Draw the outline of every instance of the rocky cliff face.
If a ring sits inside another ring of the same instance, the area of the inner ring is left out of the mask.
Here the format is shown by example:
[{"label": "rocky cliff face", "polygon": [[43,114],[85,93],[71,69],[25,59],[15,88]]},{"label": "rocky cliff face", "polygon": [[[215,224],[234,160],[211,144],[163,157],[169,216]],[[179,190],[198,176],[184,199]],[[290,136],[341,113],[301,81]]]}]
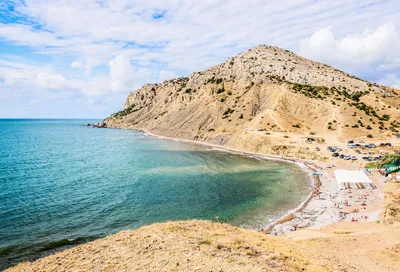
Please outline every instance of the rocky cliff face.
[{"label": "rocky cliff face", "polygon": [[310,152],[305,149],[291,144],[290,139],[294,137],[306,137],[312,135],[321,139],[326,137],[342,140],[351,137],[362,137],[370,134],[376,137],[386,137],[400,130],[400,91],[361,80],[329,66],[300,57],[288,51],[276,47],[261,45],[228,59],[223,63],[209,68],[201,72],[192,73],[189,77],[166,81],[161,84],[147,84],[130,94],[127,99],[123,110],[110,116],[105,121],[107,127],[143,129],[159,135],[207,142],[245,150],[299,157]]}]

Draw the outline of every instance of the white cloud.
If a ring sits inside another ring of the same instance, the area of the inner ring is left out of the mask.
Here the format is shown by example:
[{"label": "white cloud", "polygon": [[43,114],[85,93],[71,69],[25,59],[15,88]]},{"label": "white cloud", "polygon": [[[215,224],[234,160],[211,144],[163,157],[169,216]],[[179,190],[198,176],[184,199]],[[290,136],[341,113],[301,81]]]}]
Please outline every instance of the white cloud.
[{"label": "white cloud", "polygon": [[109,92],[108,84],[110,79],[106,76],[102,77],[93,77],[89,79],[68,79],[50,68],[45,66],[35,65],[1,59],[0,60],[0,87],[13,89],[28,95],[35,93],[39,96],[53,96],[56,90],[59,95],[66,95],[83,94],[89,96],[96,96]]},{"label": "white cloud", "polygon": [[[0,87],[7,87],[7,98],[19,92],[39,92],[47,96],[46,88],[53,91],[49,95],[83,95],[82,102],[95,97],[93,105],[102,99],[110,101],[110,97],[121,97],[146,82],[160,81],[206,68],[259,44],[269,44],[279,46],[327,63],[364,78],[374,80],[385,79],[388,73],[398,76],[400,67],[399,34],[400,20],[397,12],[400,7],[399,1],[356,0],[316,1],[303,0],[239,1],[206,0],[202,1],[181,0],[173,1],[116,0],[112,1],[96,0],[75,1],[63,0],[33,0],[11,1],[15,7],[13,12],[19,19],[13,23],[0,23],[0,43],[21,48],[30,54],[39,55],[43,62],[30,65],[30,56],[10,64],[4,65],[4,53],[0,52]],[[164,14],[165,18],[153,19],[155,13]]]},{"label": "white cloud", "polygon": [[389,74],[385,76],[385,77],[378,81],[378,83],[383,85],[395,87],[394,88],[400,89],[400,77],[396,77],[398,76],[395,74]]},{"label": "white cloud", "polygon": [[134,86],[138,86],[138,83],[142,82],[151,76],[151,71],[148,69],[137,69],[132,66],[130,61],[125,55],[119,55],[109,62],[110,73],[111,83],[111,88],[113,92],[117,92],[121,91],[132,90]]},{"label": "white cloud", "polygon": [[130,80],[134,72],[133,68],[130,62],[125,56],[121,55],[119,55],[114,59],[109,62],[110,71],[111,83],[111,89],[115,92],[117,92],[125,88],[126,85]]},{"label": "white cloud", "polygon": [[388,71],[398,69],[400,69],[400,57],[397,57],[386,63],[379,65],[378,70],[381,71]]},{"label": "white cloud", "polygon": [[82,68],[84,66],[82,62],[77,60],[74,60],[71,64],[71,68]]},{"label": "white cloud", "polygon": [[87,57],[83,62],[79,60],[75,60],[71,63],[70,67],[73,68],[77,68],[84,69],[84,74],[85,76],[89,76],[93,68],[98,67],[101,63],[99,60],[91,57]]},{"label": "white cloud", "polygon": [[310,37],[302,40],[298,50],[300,54],[311,59],[338,65],[350,68],[381,63],[386,63],[392,61],[393,57],[400,56],[400,52],[396,49],[400,41],[400,37],[393,23],[388,23],[378,27],[374,32],[367,29],[360,33],[353,34],[342,37],[336,37],[331,28],[324,28],[317,31]]},{"label": "white cloud", "polygon": [[166,80],[168,80],[173,79],[178,77],[179,76],[175,73],[171,71],[165,70],[161,70],[159,74],[159,81],[162,82]]},{"label": "white cloud", "polygon": [[[241,1],[160,1],[137,1],[127,0],[109,1],[91,0],[81,1],[79,5],[67,0],[25,0],[23,4],[17,4],[14,10],[42,27],[36,28],[30,23],[25,24],[1,25],[0,36],[11,42],[33,47],[42,54],[67,54],[75,56],[83,63],[85,58],[92,57],[104,62],[119,55],[124,55],[135,61],[154,60],[164,63],[165,67],[192,70],[198,70],[219,62],[227,57],[261,43],[271,44],[294,49],[297,45],[300,38],[311,35],[316,27],[323,25],[332,25],[341,32],[361,31],[361,28],[373,27],[398,17],[386,13],[399,7],[397,1],[387,1],[377,4],[375,0],[366,0],[361,2],[356,0],[314,1],[311,5],[308,0],[288,1],[261,1],[257,0]],[[152,14],[165,11],[165,19],[153,20]],[[145,49],[136,45],[146,45]],[[86,73],[90,73],[90,68],[86,68]],[[153,50],[153,46],[157,46],[157,50]]]},{"label": "white cloud", "polygon": [[63,89],[69,87],[69,83],[62,75],[56,74],[51,74],[43,72],[39,72],[36,77],[37,77],[37,81],[36,81],[38,85],[46,89],[52,89],[56,90]]}]

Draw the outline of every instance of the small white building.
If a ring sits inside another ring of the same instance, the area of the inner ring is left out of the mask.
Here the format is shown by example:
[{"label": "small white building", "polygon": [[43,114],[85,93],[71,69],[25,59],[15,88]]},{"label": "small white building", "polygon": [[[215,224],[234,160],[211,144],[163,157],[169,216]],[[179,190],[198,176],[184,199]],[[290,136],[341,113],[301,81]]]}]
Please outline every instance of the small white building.
[{"label": "small white building", "polygon": [[[335,178],[337,182],[340,189],[344,189],[346,188],[345,184],[355,184],[359,183],[364,184],[372,184],[372,182],[365,173],[364,171],[360,170],[335,170],[334,172]],[[354,188],[356,187],[351,186]]]}]

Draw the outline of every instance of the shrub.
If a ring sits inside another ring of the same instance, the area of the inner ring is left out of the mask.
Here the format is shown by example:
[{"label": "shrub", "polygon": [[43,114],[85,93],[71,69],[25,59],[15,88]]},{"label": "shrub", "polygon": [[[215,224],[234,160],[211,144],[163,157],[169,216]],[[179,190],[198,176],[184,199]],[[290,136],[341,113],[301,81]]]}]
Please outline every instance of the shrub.
[{"label": "shrub", "polygon": [[400,160],[400,154],[395,154],[385,153],[381,161],[378,164],[378,168],[383,167],[387,164],[396,162]]},{"label": "shrub", "polygon": [[373,128],[369,125],[367,125],[366,129],[369,130],[371,130]]},{"label": "shrub", "polygon": [[232,113],[235,111],[233,109],[229,108],[223,113],[223,115],[227,115]]},{"label": "shrub", "polygon": [[378,168],[377,167],[377,166],[376,162],[370,162],[366,164],[365,167],[365,168],[370,169]]},{"label": "shrub", "polygon": [[225,102],[225,100],[226,99],[222,98],[221,97],[220,102]]},{"label": "shrub", "polygon": [[239,119],[243,119],[244,118],[242,113],[239,117]]},{"label": "shrub", "polygon": [[219,94],[224,92],[225,91],[224,87],[221,88],[216,91],[216,94]]},{"label": "shrub", "polygon": [[134,109],[136,106],[136,104],[133,104],[131,105],[127,108],[118,112],[113,114],[114,117],[120,118],[126,116],[131,113],[140,110],[140,108],[136,109]]},{"label": "shrub", "polygon": [[367,138],[373,138],[373,137],[370,133],[369,135],[368,133]]},{"label": "shrub", "polygon": [[386,114],[384,114],[380,119],[379,117],[380,120],[387,121],[390,119],[390,116]]}]

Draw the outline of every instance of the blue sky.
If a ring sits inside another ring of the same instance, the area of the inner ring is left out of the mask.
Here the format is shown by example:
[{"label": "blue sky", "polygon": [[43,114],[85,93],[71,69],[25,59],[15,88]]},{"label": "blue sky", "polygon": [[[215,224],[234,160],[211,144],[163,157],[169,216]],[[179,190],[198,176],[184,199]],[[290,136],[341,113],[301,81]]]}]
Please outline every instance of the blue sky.
[{"label": "blue sky", "polygon": [[78,1],[62,0],[0,0],[0,118],[103,118],[122,108],[127,94],[145,83],[161,81],[204,69],[259,44],[266,44],[278,46],[314,60],[326,63],[368,80],[395,87],[400,88],[400,2],[396,0],[344,0],[330,1],[306,0],[190,1],[82,0]]}]

